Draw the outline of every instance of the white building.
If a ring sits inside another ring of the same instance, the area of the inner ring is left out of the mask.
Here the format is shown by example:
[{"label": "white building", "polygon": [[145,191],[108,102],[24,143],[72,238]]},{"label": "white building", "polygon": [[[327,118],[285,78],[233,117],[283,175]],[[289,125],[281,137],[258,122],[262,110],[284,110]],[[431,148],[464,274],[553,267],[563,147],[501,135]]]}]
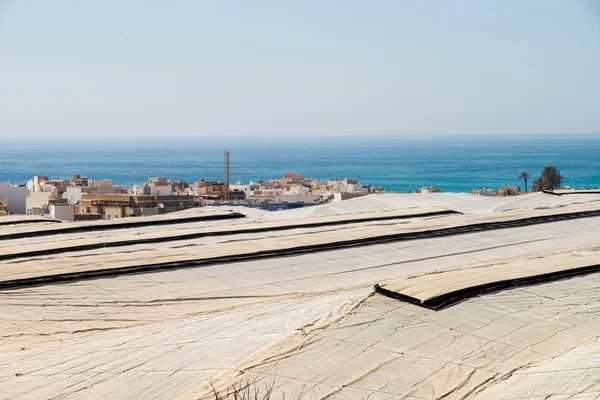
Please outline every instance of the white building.
[{"label": "white building", "polygon": [[310,188],[300,185],[294,185],[288,188],[290,189],[286,191],[285,195],[296,195],[300,196],[309,195],[311,191],[310,192]]},{"label": "white building", "polygon": [[245,193],[246,197],[247,198],[252,195],[257,191],[260,191],[262,186],[261,183],[251,181],[247,184],[243,184],[239,181],[237,181],[236,184],[231,184],[230,186],[230,190],[233,191],[241,191]]},{"label": "white building", "polygon": [[[82,200],[82,195],[89,194],[99,194],[100,189],[107,189],[107,187],[97,187],[99,188],[91,187],[67,187],[65,192],[63,193],[62,198],[67,199],[69,204],[77,204]],[[108,191],[109,193],[101,193],[104,194],[114,194],[114,187],[108,187]],[[107,190],[104,190],[104,192],[107,192]]]},{"label": "white building", "polygon": [[62,197],[68,200],[69,204],[76,204],[80,202],[83,193],[82,191],[82,187],[68,187]]},{"label": "white building", "polygon": [[22,187],[11,184],[7,182],[0,182],[0,198],[4,198],[8,200],[8,212],[18,214],[26,214],[26,200],[30,193],[27,187]]},{"label": "white building", "polygon": [[247,198],[253,191],[252,189],[251,191],[251,185],[249,184],[244,185],[246,184],[235,183],[237,184],[232,184],[230,185],[230,189],[231,191],[235,191],[244,192]]},{"label": "white building", "polygon": [[495,194],[496,193],[492,190],[485,187],[483,187],[483,188],[479,190],[475,190],[474,193],[482,196],[494,196]]},{"label": "white building", "polygon": [[75,221],[74,214],[75,216],[74,209],[74,205],[66,205],[64,204],[58,205],[53,204],[49,206],[50,217],[57,220],[66,221]]},{"label": "white building", "polygon": [[26,209],[25,213],[29,215],[38,215],[47,214],[49,210],[48,208],[49,200],[53,192],[41,191],[30,192],[26,200]]},{"label": "white building", "polygon": [[151,196],[169,196],[173,194],[173,186],[169,185],[149,185],[150,193]]},{"label": "white building", "polygon": [[134,195],[138,196],[145,195],[150,195],[150,189],[147,183],[142,184],[144,185],[134,185]]},{"label": "white building", "polygon": [[112,180],[110,179],[89,179],[88,184],[88,186],[95,187],[108,187],[113,186]]},{"label": "white building", "polygon": [[346,193],[367,193],[369,192],[368,187],[364,187],[361,183],[357,182],[358,183],[348,183],[346,187]]},{"label": "white building", "polygon": [[169,196],[173,194],[175,186],[169,181],[164,178],[150,178],[149,182],[147,182],[142,185],[135,185],[133,191],[135,195]]},{"label": "white building", "polygon": [[359,181],[346,178],[339,180],[328,180],[327,187],[330,193],[369,193],[369,186],[363,186]]},{"label": "white building", "polygon": [[[93,188],[94,189],[90,194],[104,195],[123,194],[128,194],[129,190],[126,188],[122,186],[114,186],[110,185],[112,186],[101,186]],[[85,191],[83,191],[83,194],[89,194]]]},{"label": "white building", "polygon": [[30,192],[36,192],[45,190],[45,186],[46,186],[49,180],[48,176],[34,176],[30,181],[29,179],[26,185]]}]

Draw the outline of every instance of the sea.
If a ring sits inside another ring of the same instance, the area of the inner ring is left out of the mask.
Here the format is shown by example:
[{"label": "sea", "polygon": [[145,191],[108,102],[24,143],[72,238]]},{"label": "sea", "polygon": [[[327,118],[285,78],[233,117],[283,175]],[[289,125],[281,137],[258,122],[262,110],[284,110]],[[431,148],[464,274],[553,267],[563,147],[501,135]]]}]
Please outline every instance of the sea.
[{"label": "sea", "polygon": [[210,138],[171,137],[129,140],[111,137],[103,139],[65,139],[43,138],[22,140],[9,139],[0,144],[0,182],[9,181],[14,184],[24,184],[35,175],[47,175],[51,178],[69,178],[74,174],[97,179],[112,179],[114,184],[128,187],[145,182],[150,177],[166,177],[174,181],[223,180],[223,151],[230,151],[230,174],[232,183],[265,180],[281,177],[285,172],[296,172],[308,177],[324,180],[346,177],[394,192],[408,192],[424,186],[433,186],[447,192],[467,192],[484,187],[495,189],[504,185],[525,185],[517,178],[522,171],[530,172],[533,180],[545,166],[552,165],[557,167],[565,178],[564,185],[580,188],[600,187],[600,134],[578,135],[554,135],[501,135],[373,136],[335,136],[323,138],[312,137]]}]

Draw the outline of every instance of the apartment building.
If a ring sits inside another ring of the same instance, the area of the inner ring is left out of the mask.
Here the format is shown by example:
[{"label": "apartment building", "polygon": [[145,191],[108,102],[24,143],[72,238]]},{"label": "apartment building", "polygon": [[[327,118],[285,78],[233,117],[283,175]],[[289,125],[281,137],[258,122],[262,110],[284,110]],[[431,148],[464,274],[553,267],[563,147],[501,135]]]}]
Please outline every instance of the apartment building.
[{"label": "apartment building", "polygon": [[156,215],[183,210],[194,207],[194,196],[190,195],[181,195],[177,194],[162,196],[140,195],[129,195],[117,194],[115,195],[82,195],[80,206],[80,210],[81,214],[101,214],[104,219],[111,219],[138,216]]}]

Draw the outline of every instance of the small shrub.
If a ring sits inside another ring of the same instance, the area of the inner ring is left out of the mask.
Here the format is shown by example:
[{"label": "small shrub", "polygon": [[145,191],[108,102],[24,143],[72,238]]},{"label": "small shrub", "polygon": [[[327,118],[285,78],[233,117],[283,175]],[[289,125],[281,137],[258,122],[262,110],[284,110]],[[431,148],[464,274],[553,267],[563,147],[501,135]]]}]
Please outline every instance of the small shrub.
[{"label": "small shrub", "polygon": [[213,387],[213,393],[215,397],[215,400],[270,400],[273,392],[274,382],[265,383],[263,392],[255,380],[252,381],[242,382],[233,385],[233,387],[228,390],[226,395],[222,395]]}]

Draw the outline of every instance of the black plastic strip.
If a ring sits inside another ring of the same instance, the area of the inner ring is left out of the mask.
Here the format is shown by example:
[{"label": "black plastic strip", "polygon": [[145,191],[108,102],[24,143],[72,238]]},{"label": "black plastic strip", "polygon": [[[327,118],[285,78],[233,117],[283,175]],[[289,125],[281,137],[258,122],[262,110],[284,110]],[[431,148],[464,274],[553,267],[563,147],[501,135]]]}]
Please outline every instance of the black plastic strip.
[{"label": "black plastic strip", "polygon": [[547,190],[545,189],[541,191],[544,192],[542,193],[558,196],[568,195],[581,194],[585,194],[589,195],[596,194],[596,195],[600,194],[600,191],[580,191],[576,190],[576,189],[571,192],[555,192],[552,190]]},{"label": "black plastic strip", "polygon": [[399,293],[388,290],[378,285],[374,286],[375,291],[389,297],[427,308],[436,311],[450,307],[464,300],[483,295],[520,287],[551,282],[564,279],[600,272],[600,265],[589,266],[524,277],[493,282],[488,283],[454,291],[438,296],[430,298],[423,302],[415,298]]},{"label": "black plastic strip", "polygon": [[47,236],[58,234],[63,234],[84,232],[101,231],[132,228],[147,226],[157,226],[178,224],[209,221],[245,218],[245,215],[235,212],[236,213],[201,216],[177,219],[172,219],[145,221],[141,220],[121,223],[96,225],[73,226],[39,231],[21,232],[3,235],[0,235],[0,240],[5,240],[25,238]]},{"label": "black plastic strip", "polygon": [[[503,228],[496,227],[497,223],[488,223],[429,231],[415,232],[349,240],[315,245],[308,245],[290,248],[268,250],[249,253],[183,261],[152,264],[128,267],[111,268],[100,270],[94,270],[45,276],[0,282],[0,290],[9,289],[18,289],[33,286],[64,282],[70,282],[88,279],[168,270],[253,260],[334,250],[357,246],[377,244],[408,240],[422,239],[466,233],[470,233],[468,227],[476,227],[476,231],[517,227],[521,222],[534,223],[555,222],[560,215],[554,215],[551,221],[540,217],[533,217],[522,220],[510,221],[514,224],[501,223]],[[600,216],[600,210],[566,214],[562,214],[562,220]]]},{"label": "black plastic strip", "polygon": [[401,293],[388,290],[382,287],[378,284],[374,284],[374,290],[377,292],[387,296],[388,297],[413,304],[423,306],[420,300],[417,299],[410,296],[405,295]]},{"label": "black plastic strip", "polygon": [[0,217],[0,226],[4,226],[17,225],[25,224],[46,223],[59,223],[61,222],[56,220],[50,219],[46,219],[42,220],[38,219],[32,220],[21,220],[5,221],[1,221],[2,217]]},{"label": "black plastic strip", "polygon": [[0,261],[11,260],[26,257],[44,256],[72,252],[92,250],[102,248],[120,247],[134,245],[160,243],[175,241],[196,239],[205,237],[228,236],[226,235],[257,233],[287,230],[301,228],[310,228],[342,225],[355,223],[359,223],[429,217],[451,214],[458,214],[454,211],[438,211],[425,213],[408,215],[373,217],[336,221],[321,222],[293,225],[244,229],[218,231],[212,232],[203,232],[163,237],[118,241],[103,243],[97,243],[75,246],[61,247],[10,254],[0,254]]}]

